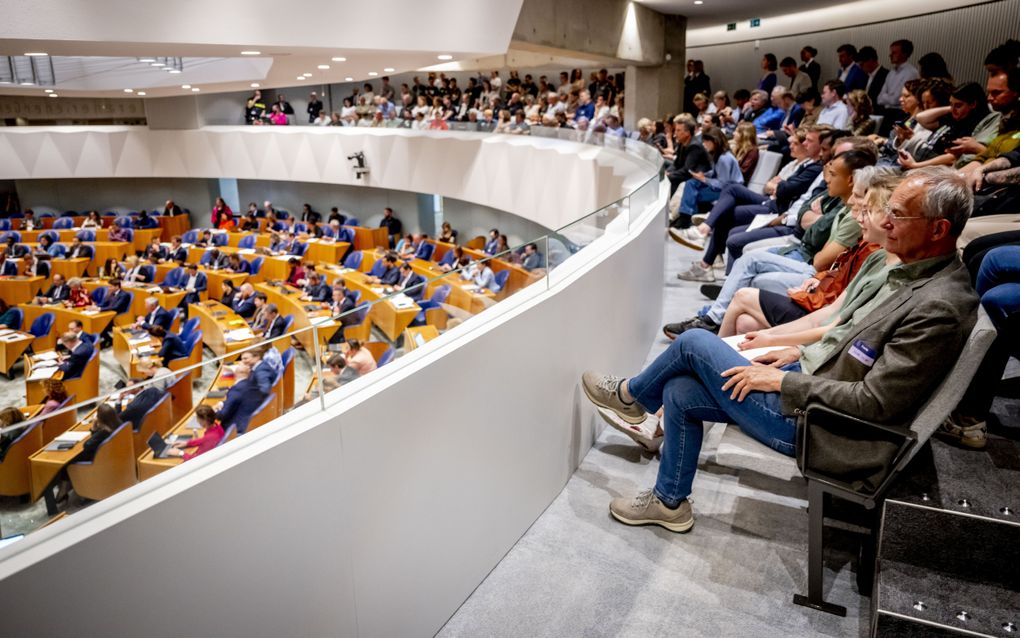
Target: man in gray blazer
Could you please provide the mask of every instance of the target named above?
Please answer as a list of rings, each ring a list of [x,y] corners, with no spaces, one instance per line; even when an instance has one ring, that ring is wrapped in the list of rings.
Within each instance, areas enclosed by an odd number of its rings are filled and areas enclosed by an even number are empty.
[[[655,487],[630,498],[617,498],[609,505],[612,516],[628,525],[655,524],[675,532],[687,532],[695,523],[689,501],[706,422],[734,422],[749,436],[789,456],[795,453],[796,415],[812,401],[867,421],[891,425],[906,425],[948,372],[975,323],[978,298],[956,253],[956,242],[972,210],[973,200],[963,179],[944,166],[911,171],[891,196],[882,225],[887,234],[886,250],[902,262],[889,268],[885,282],[870,299],[862,301],[814,345],[777,351],[750,362],[710,332],[696,329],[683,334],[645,370],[630,379],[585,372],[582,387],[593,402],[632,424],[640,423],[648,413],[664,407],[662,459]]]

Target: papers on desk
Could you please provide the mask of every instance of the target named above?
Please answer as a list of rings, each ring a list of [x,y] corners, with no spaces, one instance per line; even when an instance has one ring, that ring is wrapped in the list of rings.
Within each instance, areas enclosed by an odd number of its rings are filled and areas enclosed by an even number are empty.
[[[12,329],[2,329],[4,330],[0,330],[0,337],[6,336],[10,334],[16,332]]]
[[[790,346],[770,346],[750,349],[748,350],[740,350],[737,345],[745,340],[745,335],[733,335],[733,336],[721,338],[724,342],[744,357],[750,360],[772,351],[785,349]]]
[[[147,292],[151,294],[159,294],[163,292],[162,288],[158,286],[154,286],[146,288],[146,292]]]
[[[77,443],[89,437],[90,432],[86,431],[67,431],[57,436],[54,440],[55,442],[70,443]]]
[[[151,346],[145,346],[139,348],[134,351],[135,355],[141,358],[151,356],[157,353]]]
[[[755,230],[766,226],[775,219],[778,218],[778,214],[757,214],[749,225],[747,231]]]
[[[26,337],[19,333],[15,332],[15,333],[10,334],[0,337],[0,341],[9,342],[18,341]]]
[[[98,310],[81,310],[80,312],[85,315],[91,316],[98,315],[101,311],[97,309]]]
[[[479,290],[478,286],[474,284],[469,284],[461,286],[462,290],[469,292],[475,292]]]
[[[228,341],[243,341],[256,338],[254,334],[249,328],[243,328],[232,330],[226,333],[225,338]]]
[[[35,367],[27,378],[28,381],[35,381],[49,379],[57,372],[58,368],[57,366],[48,366],[46,367]]]
[[[412,308],[416,305],[415,301],[403,293],[400,293],[390,298],[391,301],[397,309],[407,309]]]
[[[54,351],[47,351],[49,352],[44,352],[34,355],[33,361],[37,363],[47,361],[51,361],[55,363],[58,358],[58,354]]]
[[[246,248],[242,249],[238,249],[237,253],[243,255],[248,255],[255,254],[256,250],[253,248]]]
[[[309,321],[311,325],[320,325],[328,323],[332,321],[332,319],[328,314],[326,315],[311,317]]]
[[[381,286],[375,286],[370,288],[370,290],[374,293],[378,295],[383,295],[385,291],[383,287]]]
[[[147,335],[140,337],[134,337],[129,340],[129,345],[134,347],[150,343],[150,337]]]

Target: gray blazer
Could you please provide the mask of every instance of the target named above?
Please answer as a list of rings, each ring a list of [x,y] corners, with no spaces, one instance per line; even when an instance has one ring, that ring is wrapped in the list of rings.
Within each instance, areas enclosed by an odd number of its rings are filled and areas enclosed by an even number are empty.
[[[958,357],[974,325],[979,300],[970,283],[968,272],[957,256],[949,264],[906,285],[866,317],[853,333],[847,336],[813,375],[789,372],[782,381],[781,394],[783,412],[790,415],[814,402],[861,419],[888,425],[908,425],[917,411],[947,374]],[[873,365],[869,367],[848,353],[859,339],[876,352]]]

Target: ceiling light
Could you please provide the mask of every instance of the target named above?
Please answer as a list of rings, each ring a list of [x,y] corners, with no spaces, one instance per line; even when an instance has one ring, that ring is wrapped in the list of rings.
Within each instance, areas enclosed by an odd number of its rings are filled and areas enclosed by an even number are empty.
[[[138,60],[140,62],[146,63],[150,63],[155,61],[157,60],[153,57],[143,57]]]
[[[126,88],[122,90],[126,93],[133,93],[134,91],[134,90],[130,88]]]
[[[353,77],[345,77],[345,81],[347,82],[351,82],[354,81]]]
[[[368,75],[373,77],[378,76],[378,73],[373,71],[374,72],[368,72]]]
[[[180,74],[181,72],[181,70],[173,68],[170,68],[169,71],[170,74]]]
[[[702,5],[704,4],[703,0],[694,0],[694,4],[697,5]]]
[[[37,57],[49,55],[47,53],[43,52],[27,52],[23,55],[30,57]]]
[[[199,87],[198,87],[191,88],[191,91],[194,92],[199,92],[200,90],[200,88]]]
[[[35,83],[30,81],[24,81],[20,83],[20,85],[25,86],[34,86]]]
[[[52,93],[55,91],[52,89],[45,89],[44,92],[47,93]]]
[[[304,76],[297,76],[296,78],[298,81],[302,81],[306,79]]]
[[[259,51],[240,51],[241,55],[248,56],[256,56],[261,54],[261,52]]]
[[[384,72],[391,73],[395,71],[395,69],[390,67],[386,67],[388,68],[384,68]]]
[[[51,93],[47,95],[49,96],[48,97],[52,98],[56,98],[59,96],[55,93]]]
[[[260,88],[260,84],[258,83],[251,83],[250,86],[252,88]]]
[[[304,78],[312,77],[313,74],[308,72],[302,74]]]
[[[344,57],[333,57],[330,59],[334,62],[345,62],[347,59]]]
[[[328,65],[322,64],[317,66],[317,68],[321,70],[326,70],[330,69],[330,66]]]
[[[188,89],[192,88],[190,84],[184,84],[180,86],[183,89]]]
[[[140,91],[136,93],[136,95],[141,96],[146,96],[146,92],[142,91]]]
[[[165,63],[159,62],[154,62],[150,63],[150,66],[155,67],[162,67],[166,66]]]
[[[453,56],[448,54],[441,54],[437,56],[437,59],[445,61],[454,59],[453,58]]]

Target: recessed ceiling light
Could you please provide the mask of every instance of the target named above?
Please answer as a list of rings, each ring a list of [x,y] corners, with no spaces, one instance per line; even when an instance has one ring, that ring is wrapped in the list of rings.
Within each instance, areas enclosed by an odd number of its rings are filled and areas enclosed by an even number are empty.
[[[27,56],[32,57],[46,56],[48,54],[44,52],[27,52],[23,55]]]
[[[304,78],[312,77],[313,74],[309,72],[307,72],[302,74]]]
[[[302,81],[306,79],[304,76],[297,76],[296,79],[300,81]]]
[[[122,90],[126,93],[133,93],[134,91],[134,90],[130,88],[126,88]]]
[[[334,62],[345,62],[347,59],[344,57],[333,57],[330,59]]]
[[[165,63],[159,62],[154,62],[150,63],[150,66],[155,67],[162,67],[166,66]]]
[[[368,75],[373,77],[378,76],[378,73],[373,71],[372,72],[368,72]]]
[[[391,73],[395,71],[395,69],[391,67],[386,67],[388,68],[384,68],[384,72]]]
[[[452,60],[454,56],[447,54],[441,54],[437,56],[437,59],[446,61],[447,60]]]
[[[702,5],[704,4],[703,0],[695,0],[694,3],[696,5]]]
[[[345,81],[347,82],[351,82],[354,80],[353,77],[345,77]]]
[[[181,70],[173,68],[169,69],[169,71],[170,74],[180,74],[181,72]]]
[[[200,90],[200,88],[198,87],[194,87],[190,90],[193,92],[199,92]]]
[[[317,68],[321,70],[326,70],[330,69],[330,66],[328,65],[322,64],[317,66]]]
[[[154,62],[156,58],[152,57],[141,57],[143,58],[139,58],[139,62],[148,63]]]
[[[190,84],[184,84],[180,86],[183,89],[188,89],[192,88]]]
[[[261,84],[257,83],[251,83],[250,86],[252,88],[259,88]]]
[[[259,51],[241,51],[241,55],[250,56],[254,56],[259,55],[262,53]]]
[[[44,92],[47,93],[52,93],[55,91],[52,89],[45,89]]]
[[[20,85],[25,86],[34,86],[35,84],[34,82],[28,81],[24,81],[20,83]]]
[[[52,98],[56,98],[59,96],[55,93],[51,93],[47,96],[49,97]]]
[[[136,95],[141,96],[146,96],[146,92],[142,91],[138,91],[136,94]]]

